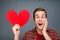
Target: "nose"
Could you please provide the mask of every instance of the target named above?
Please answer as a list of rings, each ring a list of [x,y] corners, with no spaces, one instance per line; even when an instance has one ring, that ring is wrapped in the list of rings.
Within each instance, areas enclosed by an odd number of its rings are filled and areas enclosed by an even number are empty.
[[[40,16],[39,21],[40,22],[42,22],[42,18]]]

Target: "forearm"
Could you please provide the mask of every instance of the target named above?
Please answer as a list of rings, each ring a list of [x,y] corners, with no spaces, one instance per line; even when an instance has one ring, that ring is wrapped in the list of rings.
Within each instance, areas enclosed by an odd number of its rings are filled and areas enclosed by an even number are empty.
[[[14,40],[19,40],[19,35],[14,35]]]
[[[43,32],[43,35],[46,40],[52,40],[49,35],[45,32]]]

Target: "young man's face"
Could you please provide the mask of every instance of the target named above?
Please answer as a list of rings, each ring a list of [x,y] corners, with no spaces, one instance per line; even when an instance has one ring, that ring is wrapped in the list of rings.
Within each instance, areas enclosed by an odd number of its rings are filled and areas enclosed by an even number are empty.
[[[46,13],[43,11],[36,11],[35,15],[35,19],[36,27],[39,29],[43,29],[45,23],[46,17]]]

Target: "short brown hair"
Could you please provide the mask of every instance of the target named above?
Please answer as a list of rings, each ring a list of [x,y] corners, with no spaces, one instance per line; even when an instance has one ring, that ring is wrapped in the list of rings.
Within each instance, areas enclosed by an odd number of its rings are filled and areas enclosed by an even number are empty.
[[[47,13],[45,9],[41,7],[39,7],[35,9],[33,13],[33,19],[35,19],[35,13],[38,11],[44,11],[46,14],[46,19],[47,17]]]

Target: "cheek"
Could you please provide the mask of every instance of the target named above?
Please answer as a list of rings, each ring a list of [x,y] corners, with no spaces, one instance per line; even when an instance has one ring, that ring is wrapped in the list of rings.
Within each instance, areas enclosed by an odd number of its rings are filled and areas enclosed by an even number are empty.
[[[37,23],[38,21],[39,20],[35,19],[34,22]]]
[[[35,19],[35,22],[38,22],[38,19]]]
[[[46,19],[42,19],[43,21],[44,24],[46,20]]]

